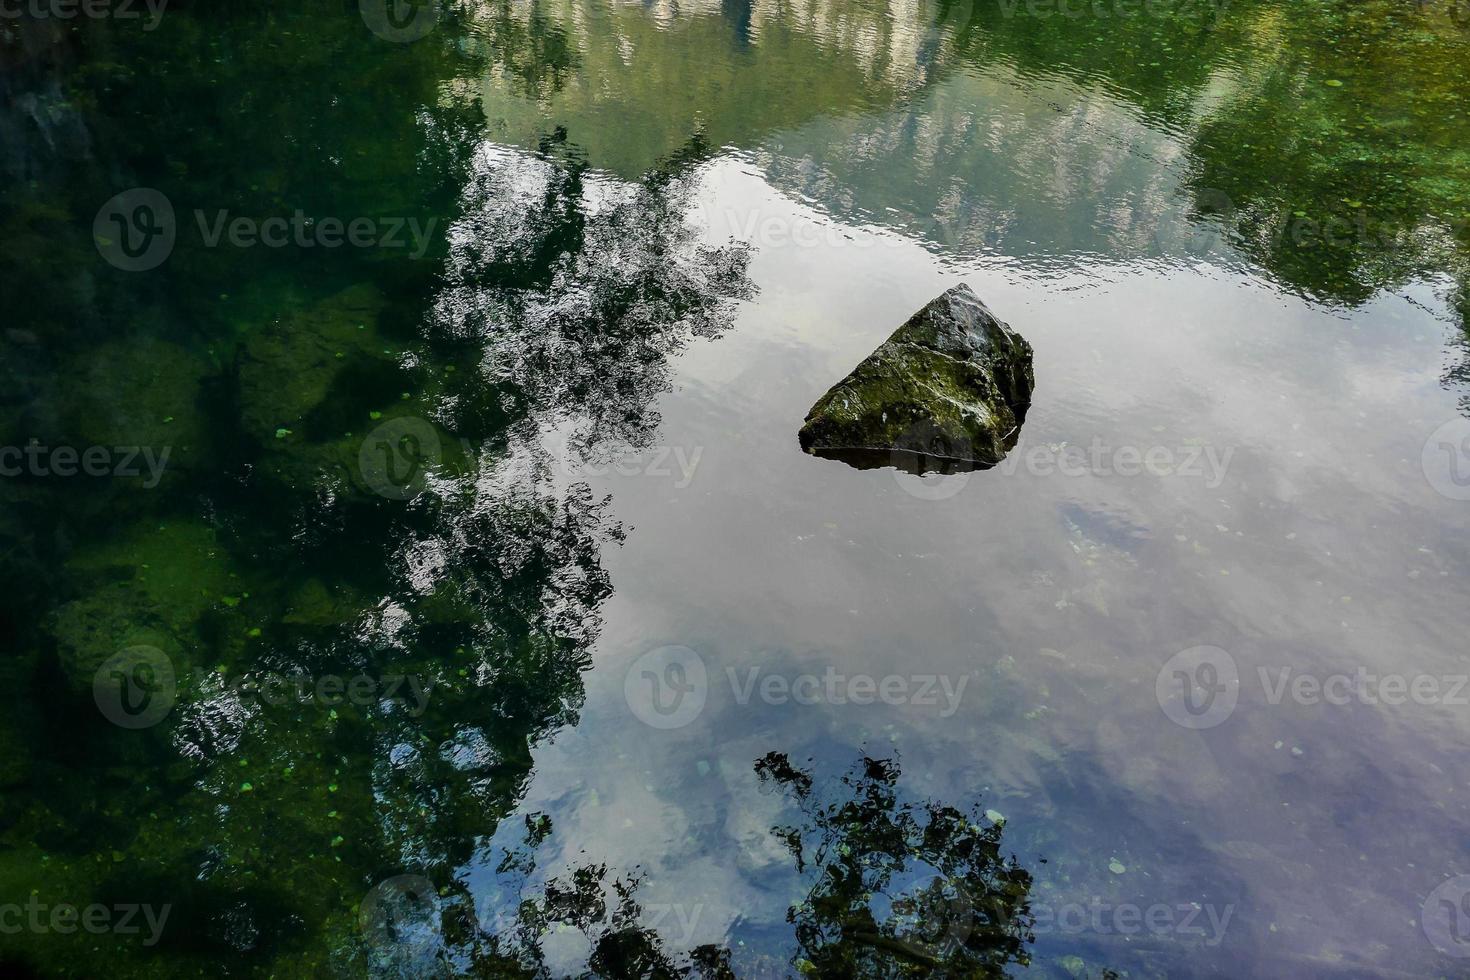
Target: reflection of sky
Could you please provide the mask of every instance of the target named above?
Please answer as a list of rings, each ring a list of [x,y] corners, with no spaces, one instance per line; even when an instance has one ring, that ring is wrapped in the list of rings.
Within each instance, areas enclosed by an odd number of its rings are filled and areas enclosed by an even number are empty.
[[[664,929],[675,947],[766,933],[800,894],[789,860],[766,831],[784,819],[779,800],[758,792],[751,763],[777,748],[835,778],[863,747],[900,752],[908,790],[962,804],[975,796],[1007,817],[1006,841],[1038,879],[1032,902],[1234,907],[1219,947],[1192,936],[1144,937],[1164,965],[1188,956],[1200,971],[1321,965],[1347,957],[1375,966],[1426,970],[1435,957],[1416,926],[1421,898],[1461,862],[1450,844],[1468,829],[1451,779],[1466,727],[1463,709],[1270,704],[1256,671],[1455,673],[1464,622],[1455,583],[1464,570],[1467,512],[1433,493],[1419,467],[1423,439],[1456,409],[1438,382],[1446,337],[1427,288],[1381,298],[1346,317],[1276,291],[1257,278],[1213,265],[1077,264],[1066,274],[1041,262],[976,260],[960,268],[891,233],[842,228],[848,244],[762,245],[750,271],[761,291],[724,339],[695,345],[676,362],[676,391],[661,400],[660,446],[701,453],[691,480],[644,449],[622,471],[588,477],[631,531],[625,545],[604,554],[614,582],[581,723],[540,748],[523,810],[550,812],[557,828],[541,855],[548,872],[589,859],[648,873],[639,900],[699,909],[693,936]],[[809,405],[922,303],[962,278],[1035,346],[1037,389],[1012,468],[977,473],[945,500],[884,470],[861,471],[801,454],[794,435]],[[849,674],[969,677],[954,714],[919,706],[739,703],[727,672],[821,673],[830,666]],[[1202,643],[1226,648],[1240,666],[1242,703],[1221,727],[1196,733],[1170,724],[1155,701],[1154,677],[1171,654]],[[685,644],[704,658],[710,679],[706,707],[687,727],[661,732],[639,722],[624,700],[623,677],[634,658],[661,644]],[[1181,464],[1193,449],[1228,462],[1222,476],[1061,475],[1026,464],[1030,451],[1104,443],[1106,449],[1163,447]],[[832,220],[776,191],[748,163],[726,159],[710,169],[701,206],[716,241],[753,213],[791,224]],[[1116,967],[1137,963],[1121,936],[1089,932],[1039,935],[1039,957],[1077,952]],[[1136,165],[1136,187],[1158,179]]]

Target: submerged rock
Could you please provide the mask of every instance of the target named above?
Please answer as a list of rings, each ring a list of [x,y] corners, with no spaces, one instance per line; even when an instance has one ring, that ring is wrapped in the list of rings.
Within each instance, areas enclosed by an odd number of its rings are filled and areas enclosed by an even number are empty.
[[[998,463],[1015,444],[1034,386],[1031,345],[992,313],[965,283],[948,290],[914,315],[812,407],[798,436],[804,451],[859,467],[893,466],[915,472],[981,469]]]
[[[303,310],[297,311],[251,332],[239,353],[238,374],[242,425],[247,432],[270,452],[290,435],[310,435],[317,429],[336,434],[347,420],[336,416],[346,413],[345,405],[356,391],[396,392],[405,384],[397,360],[376,328],[386,300],[375,286],[365,283],[352,286]],[[367,413],[367,406],[360,406],[356,419]]]

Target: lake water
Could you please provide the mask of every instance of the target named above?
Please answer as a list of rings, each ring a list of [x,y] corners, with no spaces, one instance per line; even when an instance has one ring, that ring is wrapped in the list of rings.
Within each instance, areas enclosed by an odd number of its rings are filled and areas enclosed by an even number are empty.
[[[7,303],[0,332],[4,691],[0,737],[0,963],[22,975],[201,976],[1460,976],[1470,969],[1470,812],[1459,762],[1470,727],[1463,587],[1470,564],[1470,13],[1462,3],[1134,2],[473,3],[398,7],[317,2],[220,7],[191,3],[62,19],[47,8],[5,22],[0,210]],[[922,476],[807,456],[795,436],[813,403],[931,298],[963,281],[1034,347],[1035,392],[1015,449],[994,469]]]

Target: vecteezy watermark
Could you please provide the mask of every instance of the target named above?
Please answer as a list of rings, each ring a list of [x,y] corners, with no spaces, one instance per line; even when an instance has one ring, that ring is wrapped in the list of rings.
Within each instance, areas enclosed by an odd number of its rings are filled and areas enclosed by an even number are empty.
[[[1016,15],[1018,7],[1024,7],[1028,15],[1042,18],[1059,17],[1070,19],[1096,18],[1107,19],[1164,18],[1174,20],[1218,16],[1228,5],[1229,0],[998,0],[1004,16],[1008,18]]]
[[[1461,874],[1446,880],[1432,890],[1422,905],[1420,919],[1422,930],[1433,947],[1441,953],[1454,958],[1470,958],[1470,875]]]
[[[1128,444],[1112,445],[1095,436],[1087,445],[1041,443],[1016,447],[990,469],[991,474],[1008,477],[1020,472],[1037,477],[1121,479],[1144,478],[1198,481],[1204,488],[1214,490],[1223,484],[1236,449],[1232,446],[1221,448],[1212,445],[1162,444],[1143,446]],[[896,461],[894,479],[906,493],[924,500],[940,500],[955,496],[970,482],[974,465],[953,465],[946,467],[941,459],[920,475],[913,466]],[[967,444],[955,452],[967,450]]]
[[[142,29],[148,33],[157,28],[169,0],[0,0],[0,20],[17,20],[27,18],[38,20],[57,20],[66,21],[78,18],[93,20],[130,20],[147,19]]]
[[[1185,728],[1199,730],[1212,728],[1224,722],[1234,711],[1239,695],[1238,674],[1234,657],[1219,647],[1204,645],[1183,650],[1169,658],[1156,677],[1156,698],[1165,715],[1172,721]]]
[[[892,940],[918,961],[942,961],[962,949],[976,924],[978,911],[967,883],[963,878],[930,872],[887,896],[891,913],[886,921],[892,930]]]
[[[950,717],[958,708],[971,675],[963,674],[956,678],[942,674],[891,674],[878,677],[865,673],[846,674],[829,665],[821,674],[805,673],[790,675],[768,672],[758,665],[745,670],[743,679],[734,667],[725,670],[738,704],[745,707],[755,695],[764,703],[774,705],[796,704],[806,706],[821,704],[841,705],[846,704],[867,705],[875,703],[937,708],[940,718]]]
[[[678,645],[666,645],[646,652],[633,662],[625,675],[624,686],[625,699],[635,716],[650,726],[659,729],[672,729],[682,727],[693,721],[702,711],[708,696],[708,674],[702,658],[689,647]]]
[[[133,188],[119,193],[102,205],[94,219],[93,230],[94,242],[104,260],[122,271],[138,272],[151,270],[163,263],[172,252],[177,234],[175,214],[172,204],[162,192],[152,188]]]
[[[1433,222],[1407,223],[1392,211],[1381,217],[1370,202],[1351,198],[1313,204],[1310,210],[1300,208],[1260,216],[1253,210],[1238,210],[1230,196],[1218,188],[1194,189],[1191,213],[1182,220],[1161,217],[1153,232],[1156,245],[1163,251],[1180,251],[1197,257],[1227,250],[1229,236],[1235,229],[1237,218],[1248,219],[1240,223],[1250,228],[1250,239],[1277,249],[1338,251],[1357,250],[1369,255],[1419,251],[1426,247],[1426,235],[1452,240],[1463,239],[1470,226],[1470,213],[1439,219]],[[1470,0],[1460,1],[1470,8]]]
[[[166,445],[160,449],[146,446],[88,446],[80,449],[67,445],[50,447],[33,441],[25,446],[0,446],[0,477],[13,478],[23,476],[68,478],[77,476],[126,478],[142,476],[141,462],[148,474],[142,485],[149,489],[156,487],[161,479],[172,448]]]
[[[1436,428],[1425,441],[1421,453],[1421,467],[1427,481],[1436,492],[1448,499],[1462,501],[1470,500],[1470,419],[1455,417]]]
[[[568,460],[564,467],[564,475],[574,479],[585,476],[598,477],[614,474],[624,477],[646,477],[658,479],[672,479],[674,489],[685,489],[691,484],[703,454],[703,447],[694,447],[691,451],[682,446],[653,446],[642,450],[631,447],[622,452],[611,452],[609,462],[596,462],[584,460]]]
[[[442,942],[442,910],[440,898],[431,880],[424,875],[406,874],[389,878],[376,885],[365,897],[359,906],[359,923],[369,956],[376,968],[394,967],[399,971],[391,975],[428,975],[412,972],[431,963]]]
[[[310,217],[298,208],[289,218],[279,215],[266,217],[232,216],[227,209],[219,209],[210,217],[202,209],[194,212],[201,240],[207,248],[215,248],[223,241],[236,248],[252,248],[258,246],[277,249],[286,247],[335,249],[344,245],[356,248],[410,249],[409,258],[420,259],[425,254],[438,220],[432,217],[423,223],[416,217]]]
[[[250,216],[233,214],[227,209],[192,211],[200,244],[207,248],[226,246],[244,249],[260,247],[278,249],[290,247],[334,249],[342,247],[408,250],[408,257],[418,260],[426,254],[439,219],[423,221],[416,217],[366,216],[343,218],[332,216],[309,216],[298,208],[290,215]],[[169,258],[176,244],[179,232],[173,203],[161,192],[151,188],[134,188],[115,195],[100,208],[94,220],[93,233],[98,251],[109,264],[125,271],[138,272],[156,268]]]
[[[847,673],[829,665],[820,673],[779,673],[757,665],[741,670],[728,666],[724,672],[735,702],[744,708],[754,699],[769,705],[905,705],[936,709],[940,717],[948,718],[957,710],[971,675],[957,676],[923,673],[876,676],[864,673]],[[703,710],[710,692],[710,675],[700,655],[686,646],[670,645],[649,651],[633,661],[624,677],[625,700],[635,716],[652,727],[662,729],[680,728],[694,721]]]
[[[224,688],[243,700],[251,700],[270,706],[313,704],[329,708],[350,705],[364,708],[395,700],[403,702],[407,715],[418,719],[426,709],[435,680],[412,674],[356,675],[293,673],[267,671],[224,676]]]
[[[1361,665],[1351,672],[1314,673],[1287,666],[1258,666],[1254,673],[1264,703],[1275,706],[1287,701],[1300,706],[1399,705],[1470,707],[1470,674],[1422,674],[1376,673]],[[1156,697],[1166,716],[1183,727],[1202,730],[1220,725],[1235,711],[1240,695],[1240,676],[1234,656],[1218,647],[1200,645],[1173,655],[1156,677]]]
[[[112,933],[120,935],[139,935],[148,929],[141,945],[151,948],[159,941],[172,907],[170,903],[156,907],[150,904],[124,903],[106,904],[96,903],[80,906],[69,903],[48,904],[41,901],[38,895],[32,894],[25,903],[0,903],[0,934],[13,935],[21,932],[73,934],[80,930],[93,935]]]
[[[1038,444],[1011,453],[994,467],[1002,474],[1011,475],[1019,469],[1036,476],[1123,478],[1148,477],[1200,480],[1207,489],[1217,489],[1223,482],[1236,448],[1230,445],[1221,450],[1212,445],[1111,445],[1094,436],[1087,447],[1068,444]]]
[[[365,708],[398,701],[411,718],[424,715],[435,680],[412,674],[388,674],[378,675],[264,671],[233,674],[217,670],[188,678],[193,689],[229,693],[240,701],[269,706],[313,704],[329,709],[347,705]],[[94,675],[93,696],[100,712],[110,721],[122,728],[139,729],[155,726],[171,712],[182,684],[171,658],[160,649],[149,645],[136,645],[124,649],[105,660]]]
[[[437,429],[425,419],[403,416],[384,422],[367,434],[359,448],[359,470],[366,485],[381,496],[396,500],[408,500],[424,490],[429,472],[440,462],[441,444]]]
[[[441,14],[442,0],[359,0],[359,10],[365,24],[376,36],[391,42],[406,43],[418,40],[430,33],[437,24]]]
[[[156,725],[171,711],[177,695],[178,685],[172,660],[159,648],[147,645],[136,645],[124,649],[105,660],[94,675],[93,695],[100,712],[114,724],[126,729],[141,729]]]
[[[1046,903],[1032,904],[1034,920],[1031,930],[1035,935],[1084,934],[1135,936],[1144,934],[1162,938],[1194,937],[1203,940],[1204,945],[1214,947],[1221,943],[1235,910],[1233,903],[1222,907],[1194,902],[1182,903],[1153,903],[1145,906],[1127,902],[1114,903],[1095,896],[1086,902],[1068,902],[1052,905]]]
[[[1273,243],[1307,249],[1320,248],[1338,250],[1356,247],[1368,252],[1383,253],[1414,247],[1416,228],[1397,220],[1384,221],[1374,216],[1365,202],[1350,199],[1339,208],[1328,208],[1316,214],[1299,209],[1278,220],[1272,235]],[[1470,215],[1446,222],[1444,227],[1450,237],[1461,238],[1470,226]]]

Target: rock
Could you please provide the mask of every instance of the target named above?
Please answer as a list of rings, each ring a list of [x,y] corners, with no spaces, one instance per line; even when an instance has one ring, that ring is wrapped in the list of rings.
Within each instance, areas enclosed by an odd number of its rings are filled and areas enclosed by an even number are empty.
[[[208,418],[200,405],[207,379],[216,371],[204,353],[151,336],[102,344],[81,354],[65,371],[66,386],[58,398],[67,407],[63,431],[58,436],[58,443],[69,443],[81,451],[92,445],[114,450],[109,464],[130,467],[138,475],[127,477],[128,484],[151,488],[163,480],[171,483],[178,474],[207,465],[211,445],[215,440]],[[118,447],[140,447],[137,457],[118,451]]]
[[[59,606],[48,622],[62,672],[74,691],[90,690],[96,670],[110,657],[126,647],[143,645],[161,649],[179,671],[190,665],[193,657],[207,650],[216,661],[229,661],[243,644],[246,611],[223,601],[226,596],[237,597],[244,584],[212,527],[184,520],[161,526],[146,520],[76,553],[66,566],[77,597]]]
[[[1077,980],[1081,980],[1087,973],[1086,963],[1082,958],[1074,955],[1070,955],[1060,958],[1057,962],[1066,973]]]
[[[348,288],[305,309],[253,330],[240,351],[238,367],[240,408],[244,430],[270,451],[292,436],[314,439],[335,434],[366,419],[369,408],[381,408],[379,403],[348,405],[351,392],[371,392],[384,401],[402,389],[404,381],[396,360],[376,330],[385,299],[374,285],[363,283]]]
[[[1031,345],[996,317],[965,283],[947,290],[913,316],[812,407],[799,434],[801,447],[810,454],[841,460],[861,468],[892,466],[911,471],[981,469],[997,464],[1016,443],[1034,384]]]

